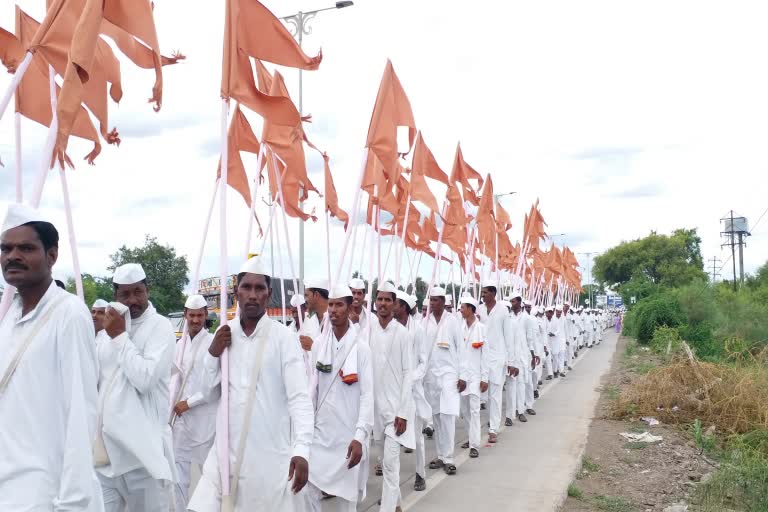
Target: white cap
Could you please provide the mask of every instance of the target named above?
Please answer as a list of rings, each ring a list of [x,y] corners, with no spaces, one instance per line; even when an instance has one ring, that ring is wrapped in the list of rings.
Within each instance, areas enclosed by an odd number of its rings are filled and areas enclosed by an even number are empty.
[[[239,270],[239,273],[247,273],[259,275],[270,276],[270,272],[268,271],[263,259],[261,256],[254,256],[245,261]]]
[[[430,292],[429,296],[440,297],[444,297],[446,296],[446,292],[444,288],[440,287],[433,287]]]
[[[114,273],[113,278],[113,284],[125,285],[138,283],[146,279],[146,275],[142,266],[136,263],[127,263],[117,268]]]
[[[563,309],[563,306],[561,305],[557,305],[555,308],[556,311],[561,311],[562,313]]]
[[[396,293],[396,297],[401,300],[402,300],[407,304],[410,309],[413,309],[416,305],[416,298],[410,295],[403,291],[399,290]]]
[[[108,302],[102,299],[97,299],[93,304],[92,309],[103,309],[107,307],[108,306]]]
[[[306,303],[304,296],[300,294],[296,293],[291,297],[290,302],[291,307],[296,308],[298,308]]]
[[[207,300],[201,295],[197,294],[196,295],[192,295],[186,300],[184,308],[188,309],[201,309],[207,307]]]
[[[512,306],[510,301],[506,300],[502,300],[498,302],[510,310]]]
[[[554,312],[554,310],[553,306],[548,306],[545,308],[545,312]]]
[[[329,284],[328,279],[318,278],[313,279],[306,279],[304,283],[305,289],[321,289],[330,291],[330,287]]]
[[[468,304],[473,306],[477,309],[478,304],[476,299],[470,295],[465,295],[460,298],[460,304]]]
[[[514,291],[513,291],[511,295],[507,298],[510,302],[516,298],[521,300],[522,302],[522,295],[520,291],[518,290]]]
[[[2,225],[2,229],[0,233],[4,233],[9,230],[16,228],[31,222],[51,222],[42,215],[38,210],[22,204],[13,203],[8,207],[6,215]]]
[[[564,306],[568,306],[570,307],[571,305],[569,301],[565,301],[563,304]]]
[[[396,294],[397,292],[397,288],[389,281],[384,281],[384,282],[380,284],[377,288],[377,292],[383,292]]]
[[[329,299],[341,299],[347,297],[352,297],[352,293],[350,287],[342,285],[337,285],[332,288],[329,292]]]
[[[354,289],[362,290],[366,289],[364,280],[359,278],[354,278],[350,280],[349,284],[349,288]]]
[[[481,288],[485,288],[489,287],[498,288],[498,284],[495,280],[489,279],[482,281],[481,286]]]

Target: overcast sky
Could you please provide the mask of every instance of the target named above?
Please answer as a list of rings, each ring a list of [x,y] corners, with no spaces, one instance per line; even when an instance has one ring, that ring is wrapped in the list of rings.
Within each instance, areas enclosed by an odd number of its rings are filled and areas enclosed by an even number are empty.
[[[501,200],[514,219],[513,240],[519,238],[524,214],[537,197],[551,233],[578,253],[603,251],[622,241],[683,227],[699,229],[704,257],[725,260],[730,252],[720,248],[720,219],[732,209],[755,223],[768,206],[766,187],[768,124],[768,5],[763,1],[517,1],[357,0],[352,8],[319,13],[303,43],[311,56],[322,46],[324,59],[319,71],[304,73],[304,109],[315,121],[306,128],[310,139],[329,154],[342,208],[350,209],[371,112],[386,59],[390,58],[410,99],[418,126],[443,169],[449,173],[457,140],[461,142],[465,159],[481,173],[492,173],[497,192],[518,192]],[[195,261],[214,180],[220,145],[219,96],[223,3],[158,0],[155,11],[158,32],[165,55],[177,49],[189,56],[185,63],[164,69],[164,106],[157,115],[147,103],[154,77],[122,60],[124,98],[119,106],[110,104],[110,124],[118,127],[123,142],[120,148],[105,147],[94,168],[81,163],[91,144],[72,138],[69,151],[78,167],[68,174],[82,271],[105,276],[110,254],[122,245],[139,246],[148,233]],[[55,274],[62,279],[73,272],[59,178],[50,173],[41,205],[56,223],[64,237]],[[14,198],[13,116],[7,112],[0,123],[0,211]],[[228,193],[230,269],[233,273],[244,256],[248,210],[239,195]],[[27,120],[22,121],[25,194],[38,170],[46,129]],[[764,218],[749,237],[744,259],[749,273],[768,259],[768,218]],[[324,224],[307,229],[307,275],[325,274]],[[218,273],[218,215],[215,211],[202,268],[202,277]],[[265,1],[278,16],[325,7],[333,2],[310,0]],[[308,152],[310,178],[322,190],[322,161]],[[13,2],[0,3],[0,27],[14,29]],[[19,0],[21,7],[39,20],[43,18],[43,0]],[[281,69],[295,101],[298,96],[298,73]],[[298,224],[290,222],[293,251],[298,247]],[[342,240],[342,226],[332,223],[332,241]],[[255,159],[243,157],[252,177]],[[423,260],[420,274],[427,276],[432,267]],[[1,75],[0,88],[5,89],[11,75]],[[258,136],[261,121],[249,114]],[[267,221],[266,206],[259,206],[260,219]],[[251,250],[258,250],[261,241],[254,239]],[[322,199],[310,201],[322,211]],[[331,251],[337,260],[340,242]]]

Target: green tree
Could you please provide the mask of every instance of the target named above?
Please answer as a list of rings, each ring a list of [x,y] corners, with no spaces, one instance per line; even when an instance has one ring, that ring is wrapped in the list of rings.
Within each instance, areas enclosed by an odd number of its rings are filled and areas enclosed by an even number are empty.
[[[146,235],[145,244],[140,247],[130,248],[123,246],[115,253],[110,256],[112,263],[108,268],[112,271],[119,266],[128,263],[140,263],[147,274],[147,279],[150,289],[150,299],[159,313],[165,315],[182,309],[185,301],[183,290],[189,281],[187,275],[189,271],[187,260],[185,256],[177,256],[175,248],[165,245],[161,245],[156,238]]]
[[[599,281],[610,286],[618,285],[621,292],[621,286],[635,279],[635,284],[639,285],[646,281],[651,284],[666,287],[676,287],[685,285],[698,280],[706,280],[707,276],[703,269],[703,258],[701,252],[701,239],[698,235],[696,229],[677,229],[670,235],[664,235],[653,232],[645,238],[623,243],[596,257],[593,272]]]
[[[90,308],[97,299],[103,299],[111,302],[113,296],[113,290],[111,278],[99,277],[88,274],[82,274],[82,280],[85,304]],[[71,293],[76,293],[76,285],[74,277],[67,278],[66,289]]]

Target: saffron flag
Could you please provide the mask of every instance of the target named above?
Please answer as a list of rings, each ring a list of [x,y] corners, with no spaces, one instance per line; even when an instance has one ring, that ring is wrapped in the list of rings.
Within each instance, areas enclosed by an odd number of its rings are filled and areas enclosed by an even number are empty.
[[[416,132],[416,126],[410,103],[400,82],[393,68],[391,61],[387,61],[378,92],[369,127],[366,145],[380,160],[386,173],[394,172],[396,162],[398,157],[397,144],[397,127],[406,125],[409,129],[409,148],[413,145]]]
[[[429,148],[426,145],[420,131],[417,136],[414,148],[411,177],[411,199],[415,201],[420,201],[432,211],[439,212],[437,201],[434,195],[427,184],[425,177],[429,177],[443,183],[447,186],[449,184],[447,175],[441,170]]]
[[[479,203],[478,210],[476,218],[477,222],[477,230],[479,239],[486,249],[486,254],[494,260],[496,252],[496,227],[494,211],[494,196],[493,183],[490,174],[488,174]]]
[[[464,199],[477,206],[479,202],[477,194],[469,181],[471,179],[477,181],[477,189],[483,186],[483,180],[481,175],[465,161],[461,149],[460,144],[457,145],[454,162],[450,178],[450,183],[459,183],[462,187],[464,194]]]
[[[252,199],[248,177],[240,153],[242,151],[258,154],[260,150],[260,144],[253,131],[250,124],[238,105],[233,114],[228,131],[228,153],[227,184],[239,193],[250,209]],[[221,161],[219,161],[217,172],[217,178],[221,178]]]

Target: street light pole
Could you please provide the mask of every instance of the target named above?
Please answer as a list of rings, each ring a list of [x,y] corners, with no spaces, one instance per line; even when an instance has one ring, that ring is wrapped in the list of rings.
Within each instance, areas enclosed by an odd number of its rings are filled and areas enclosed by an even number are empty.
[[[307,12],[300,11],[293,15],[287,16],[280,18],[289,25],[289,29],[301,48],[303,43],[303,35],[310,35],[312,30],[308,23],[320,12],[349,7],[353,5],[353,1],[337,1],[334,6]],[[299,286],[303,291],[305,273],[304,266],[305,241],[304,230],[304,222],[300,220],[299,227]],[[298,108],[300,116],[303,116],[303,70],[299,67],[299,85]],[[299,208],[303,211],[304,202],[302,198],[299,204]],[[299,191],[299,196],[303,198],[304,190],[302,186]]]

